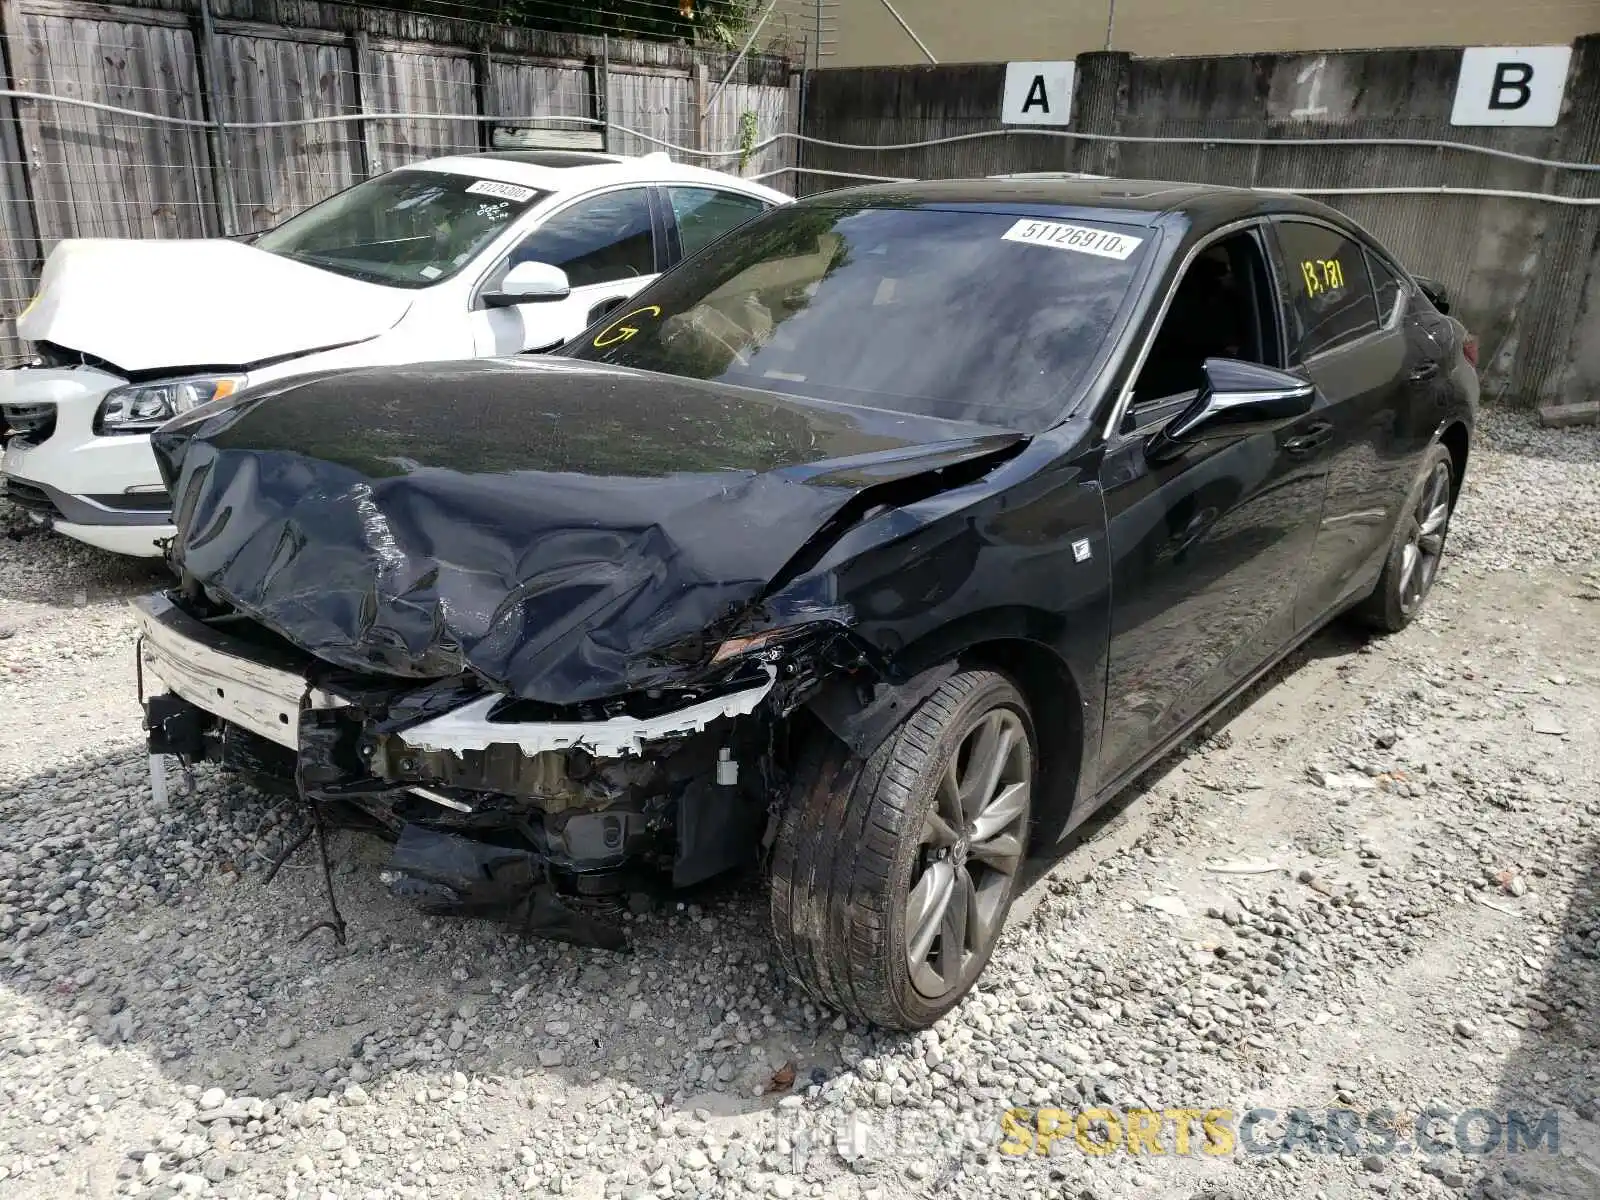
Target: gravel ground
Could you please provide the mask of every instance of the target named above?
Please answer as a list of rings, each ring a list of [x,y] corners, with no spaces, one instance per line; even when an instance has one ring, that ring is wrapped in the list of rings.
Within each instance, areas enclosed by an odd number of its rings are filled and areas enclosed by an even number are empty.
[[[1320,636],[1184,753],[1150,775],[1024,896],[981,989],[931,1033],[889,1037],[816,1008],[773,962],[760,887],[734,884],[634,922],[634,953],[619,955],[514,939],[489,923],[430,920],[386,896],[378,846],[344,834],[333,845],[350,946],[298,935],[324,915],[319,872],[304,852],[268,887],[261,875],[292,818],[272,800],[204,770],[193,792],[153,805],[140,746],[127,596],[159,586],[160,574],[18,526],[0,540],[0,1000],[0,1196],[282,1197],[735,1196],[1287,1197],[1600,1195],[1600,576],[1600,430],[1544,432],[1516,417],[1486,420],[1441,580],[1424,617],[1401,637],[1365,644],[1339,629]],[[1160,1135],[1165,1154],[1089,1153],[1068,1136],[1049,1155],[1001,1153],[1005,1109],[1042,1108],[1307,1110],[1323,1132],[1270,1121],[1231,1154],[1177,1153],[1176,1119]],[[1555,1152],[1469,1154],[1484,1138],[1448,1138],[1423,1154],[1406,1119],[1429,1109],[1555,1114]],[[1330,1107],[1399,1113],[1405,1152],[1328,1138]]]

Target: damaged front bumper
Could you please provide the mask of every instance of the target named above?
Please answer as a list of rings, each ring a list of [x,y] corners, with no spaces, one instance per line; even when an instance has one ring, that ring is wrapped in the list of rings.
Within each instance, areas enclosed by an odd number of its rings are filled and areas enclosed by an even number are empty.
[[[393,891],[439,910],[506,916],[533,932],[606,945],[621,940],[606,914],[634,893],[690,886],[756,858],[769,822],[781,717],[795,701],[795,670],[759,656],[733,664],[712,684],[565,710],[484,691],[466,677],[430,682],[353,674],[305,654],[250,621],[203,617],[165,593],[132,602],[140,636],[140,688],[155,787],[163,788],[168,760],[221,762],[296,793],[317,825],[372,830],[395,844],[386,878]]]

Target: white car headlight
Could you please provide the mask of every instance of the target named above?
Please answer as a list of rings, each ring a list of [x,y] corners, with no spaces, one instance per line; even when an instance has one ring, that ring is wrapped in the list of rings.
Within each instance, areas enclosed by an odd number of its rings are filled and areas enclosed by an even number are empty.
[[[177,416],[208,402],[230,396],[245,384],[245,375],[210,375],[179,378],[130,385],[108,392],[100,404],[97,423],[101,433],[149,432]]]

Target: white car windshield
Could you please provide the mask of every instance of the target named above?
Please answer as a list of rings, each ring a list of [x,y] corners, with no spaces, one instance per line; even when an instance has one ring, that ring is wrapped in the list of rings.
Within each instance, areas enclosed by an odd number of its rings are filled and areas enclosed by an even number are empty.
[[[524,212],[549,194],[528,186],[460,174],[421,170],[399,170],[368,180],[301,213],[255,239],[255,247],[335,273],[380,284],[408,288],[428,287],[454,275]]]

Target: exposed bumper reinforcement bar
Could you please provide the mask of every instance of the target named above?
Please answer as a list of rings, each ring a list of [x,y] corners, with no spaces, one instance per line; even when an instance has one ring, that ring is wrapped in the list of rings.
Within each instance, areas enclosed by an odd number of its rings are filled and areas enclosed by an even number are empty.
[[[311,688],[303,671],[290,662],[273,663],[270,652],[251,646],[246,657],[236,642],[183,612],[162,594],[137,597],[131,602],[141,634],[143,662],[175,694],[204,711],[287,748],[298,749],[299,713],[303,707],[318,709],[337,707],[345,702],[321,690]]]

